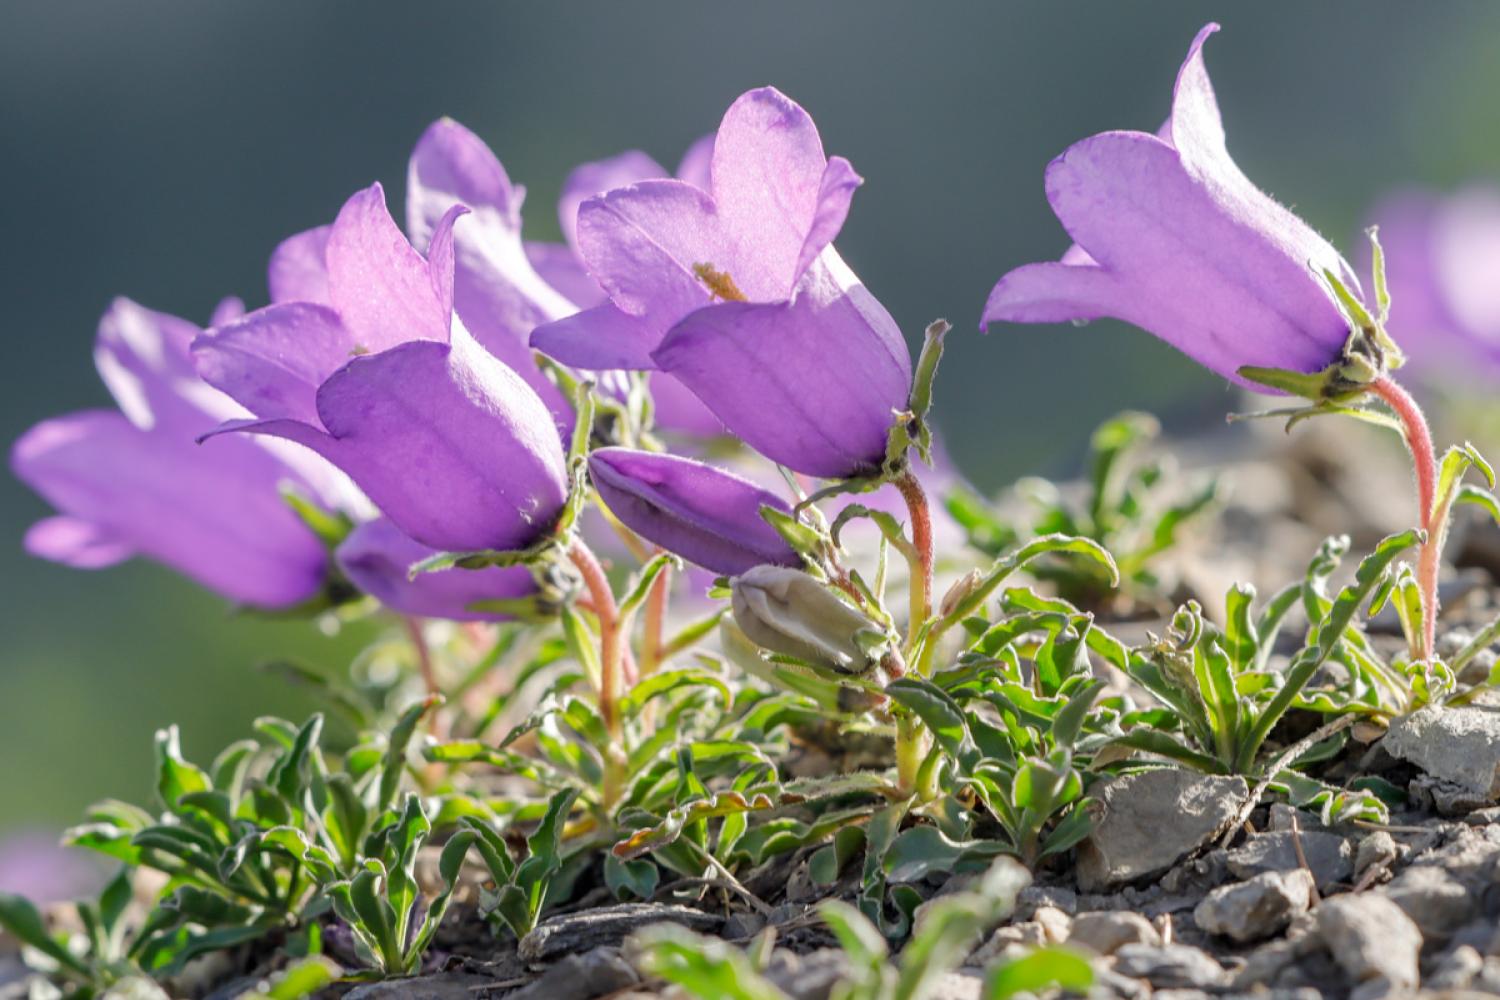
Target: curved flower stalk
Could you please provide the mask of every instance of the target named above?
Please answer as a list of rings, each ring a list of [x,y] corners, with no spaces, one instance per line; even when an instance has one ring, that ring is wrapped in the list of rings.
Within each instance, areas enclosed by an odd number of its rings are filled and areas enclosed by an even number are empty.
[[[1249,366],[1316,374],[1339,361],[1351,334],[1350,324],[1323,280],[1325,272],[1356,289],[1359,283],[1339,253],[1303,221],[1255,187],[1230,158],[1214,93],[1203,61],[1202,46],[1219,25],[1209,24],[1198,33],[1177,76],[1170,116],[1160,132],[1110,131],[1079,141],[1050,163],[1046,171],[1047,200],[1076,245],[1059,261],[1025,265],[1006,274],[991,292],[981,322],[1052,323],[1114,317],[1144,328],[1231,382],[1252,385],[1240,369]]]
[[[1391,301],[1387,327],[1408,352],[1413,365],[1425,380],[1439,379],[1479,388],[1478,380],[1500,369],[1500,287],[1494,277],[1500,273],[1500,185],[1475,183],[1446,196],[1419,190],[1400,191],[1379,202],[1369,220],[1378,231],[1389,279]]]
[[[350,198],[329,232],[325,252],[330,306],[311,302],[279,302],[204,334],[192,343],[198,369],[205,379],[245,405],[258,419],[230,421],[206,436],[236,431],[283,438],[307,446],[347,473],[393,523],[413,539],[435,549],[459,551],[524,549],[551,529],[569,493],[565,459],[552,417],[540,398],[516,373],[480,347],[453,314],[453,222],[463,210],[451,208],[435,230],[426,260],[405,241],[387,212],[378,183]]]
[[[510,608],[518,609],[539,592],[531,570],[523,566],[493,566],[470,570],[451,568],[412,575],[410,568],[437,553],[406,536],[388,519],[380,518],[357,526],[338,547],[335,554],[339,567],[352,584],[390,609],[403,614],[460,621],[506,621],[517,616]]]
[[[912,382],[911,362],[896,324],[831,248],[860,179],[844,159],[826,159],[814,124],[802,108],[771,87],[746,93],[729,109],[713,142],[710,192],[678,180],[646,180],[585,201],[578,212],[578,245],[589,272],[608,293],[610,302],[536,329],[531,344],[565,363],[592,369],[660,369],[680,379],[737,435],[758,451],[796,471],[832,479],[872,474],[883,460],[894,413],[906,409]]]
[[[201,330],[190,323],[119,298],[101,320],[95,351],[96,366],[119,406],[119,411],[84,411],[45,421],[21,436],[10,453],[13,472],[60,511],[32,526],[25,539],[29,553],[77,568],[103,568],[139,554],[162,563],[236,602],[264,608],[288,608],[315,598],[327,582],[329,563],[326,547],[280,495],[284,486],[328,500],[329,477],[306,461],[290,461],[255,441],[230,439],[199,448],[194,439],[244,412],[234,401],[204,383],[193,370],[188,347]],[[236,311],[232,303],[220,315]]]
[[[647,540],[709,570],[724,574],[737,574],[763,564],[797,567],[802,558],[760,514],[765,506],[790,516],[791,508],[781,498],[729,472],[689,459],[622,448],[605,448],[594,451],[589,460],[591,479],[603,502],[620,521]]]

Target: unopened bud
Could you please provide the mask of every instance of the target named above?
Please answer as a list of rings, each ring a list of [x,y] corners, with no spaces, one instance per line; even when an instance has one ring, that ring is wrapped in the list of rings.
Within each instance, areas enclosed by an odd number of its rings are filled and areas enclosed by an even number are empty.
[[[797,570],[767,565],[756,567],[732,580],[732,611],[736,624],[750,639],[762,648],[845,673],[863,674],[879,662],[886,651],[886,641],[879,625],[848,604],[812,576]]]
[[[974,569],[953,583],[944,595],[939,604],[939,617],[945,617],[951,615],[961,602],[974,593],[983,580],[983,576],[978,569]]]

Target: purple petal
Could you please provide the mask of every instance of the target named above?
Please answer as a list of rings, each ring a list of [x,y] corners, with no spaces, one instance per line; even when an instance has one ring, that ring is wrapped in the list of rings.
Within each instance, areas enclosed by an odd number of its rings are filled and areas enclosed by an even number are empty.
[[[767,505],[788,513],[790,508],[781,498],[731,473],[684,458],[620,448],[602,448],[590,454],[590,475],[604,503],[625,525],[649,541],[717,573],[736,574],[764,563],[799,567],[800,558],[758,512]]]
[[[461,621],[505,621],[512,616],[496,612],[472,610],[474,603],[487,600],[510,600],[526,598],[538,590],[531,572],[525,567],[492,567],[478,570],[452,569],[431,572],[410,578],[409,567],[436,552],[405,536],[390,520],[382,518],[358,526],[339,547],[336,554],[338,564],[354,585],[392,610],[405,614]]]
[[[513,185],[499,160],[483,141],[471,131],[452,119],[443,118],[429,126],[415,146],[408,165],[407,218],[413,241],[419,244],[428,243],[440,220],[454,204],[464,204],[478,215],[486,215],[519,235],[524,188]]]
[[[1449,197],[1438,211],[1433,232],[1433,265],[1455,324],[1473,346],[1493,359],[1500,358],[1500,188],[1487,185],[1473,185]]]
[[[822,214],[824,195],[831,201],[818,238],[824,245],[836,235],[848,205],[847,192],[840,194],[854,175],[846,162],[825,179],[830,167],[814,122],[803,108],[775,88],[767,87],[744,93],[726,112],[715,139],[712,164],[712,191],[715,205],[727,228],[744,239],[754,238],[756,263],[775,287],[757,293],[746,285],[751,280],[723,263],[713,263],[731,273],[753,301],[787,297],[801,270],[798,263],[805,257],[810,262],[821,249],[809,247],[815,220]]]
[[[589,270],[621,310],[639,316],[651,313],[673,319],[710,301],[710,294],[694,270],[703,263],[731,273],[737,282],[744,279],[732,269],[738,251],[716,216],[713,200],[705,193],[682,182],[670,179],[645,181],[589,199],[579,208],[577,233],[578,249]]]
[[[648,370],[656,367],[651,353],[661,341],[661,331],[658,324],[647,318],[628,315],[610,304],[603,304],[539,327],[531,334],[530,342],[532,347],[564,364],[580,368],[599,371],[615,369]]]
[[[657,372],[651,376],[650,386],[653,404],[653,417],[656,427],[661,430],[702,437],[711,437],[725,434],[726,430],[721,420],[677,378],[665,372]]]
[[[793,281],[798,280],[839,233],[846,220],[854,191],[863,183],[863,179],[855,173],[848,161],[841,157],[834,157],[829,161],[822,178],[813,217],[795,266]]]
[[[103,525],[67,515],[55,515],[36,522],[26,531],[23,546],[31,555],[78,569],[100,569],[115,565],[133,556],[135,552],[131,546],[115,537]]]
[[[232,322],[244,316],[246,312],[244,301],[236,296],[229,296],[220,300],[211,314],[209,326],[214,327]]]
[[[206,382],[230,396],[256,416],[264,418],[288,418],[310,423],[317,422],[316,395],[319,386],[354,356],[354,338],[331,309],[313,304],[295,302],[270,306],[198,338],[192,346],[198,373]]]
[[[434,231],[433,246],[437,251],[432,266],[408,242],[387,211],[382,187],[378,183],[350,197],[333,225],[326,252],[330,301],[359,347],[375,353],[412,340],[445,341],[448,335],[452,311],[452,257],[443,253],[454,217],[447,213]],[[441,273],[442,256],[448,257],[446,274]]]
[[[792,302],[776,304],[728,302],[697,311],[675,327],[653,355],[661,368],[677,377],[715,412],[731,432],[768,457],[804,474],[833,478],[872,473],[883,458],[894,413],[907,407],[912,375],[909,355],[896,323],[831,250],[804,278]]]
[[[114,545],[150,557],[237,601],[263,607],[285,607],[303,602],[321,589],[327,565],[324,547],[281,499],[276,489],[280,481],[294,477],[270,453],[252,441],[229,440],[199,448],[191,439],[162,431],[141,431],[116,412],[89,411],[47,421],[31,429],[15,444],[11,457],[13,472],[70,519],[93,526],[98,546]],[[42,529],[34,551],[49,558],[64,554],[72,564],[107,564],[108,549],[97,549],[89,556],[86,534],[78,534],[79,548],[62,547],[55,527]]]
[[[95,344],[94,357],[98,372],[124,414],[137,426],[146,430],[161,423],[194,425],[195,431],[229,415],[228,401],[206,396],[201,390],[190,356],[190,345],[201,329],[183,319],[148,309],[126,298],[117,298],[101,319]]]
[[[696,140],[690,145],[679,163],[675,175],[679,179],[707,192],[711,190],[711,177],[712,161],[715,142],[715,133],[710,132]]]
[[[1108,132],[1077,142],[1047,168],[1047,194],[1055,213],[1080,250],[1056,264],[1028,265],[1005,276],[990,295],[983,321],[1047,322],[1110,315],[1144,327],[1227,379],[1244,384],[1237,369],[1248,364],[1313,372],[1338,358],[1347,337],[1347,325],[1318,273],[1324,267],[1347,277],[1353,274],[1337,252],[1302,221],[1254,187],[1228,157],[1216,103],[1200,54],[1203,42],[1217,27],[1209,24],[1195,40],[1177,80],[1172,116],[1164,130],[1170,141],[1140,132]]]
[[[280,243],[273,252],[268,265],[268,285],[271,303],[298,301],[330,305],[326,251],[333,226],[325,225],[293,235]]]
[[[576,236],[578,211],[583,202],[597,195],[644,180],[668,177],[666,169],[645,153],[637,150],[631,150],[606,159],[582,164],[569,173],[564,182],[558,208],[560,226],[566,243],[573,248],[577,246]]]
[[[603,290],[586,271],[570,246],[564,244],[527,241],[524,246],[527,259],[540,276],[554,289],[580,308],[589,308],[603,303],[608,300]]]
[[[522,548],[539,538],[553,523],[568,493],[565,460],[553,420],[543,403],[518,376],[455,327],[452,346],[422,341],[405,344],[379,354],[355,358],[323,384],[318,393],[318,412],[326,436],[306,424],[284,420],[228,428],[279,436],[311,446],[348,474],[378,508],[411,537],[434,548],[457,551]]]

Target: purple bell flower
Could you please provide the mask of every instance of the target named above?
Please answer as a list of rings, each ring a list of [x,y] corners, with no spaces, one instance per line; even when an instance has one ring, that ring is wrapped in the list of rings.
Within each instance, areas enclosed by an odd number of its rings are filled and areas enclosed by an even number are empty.
[[[614,447],[595,450],[589,457],[590,476],[605,506],[626,526],[651,542],[715,573],[737,574],[764,563],[797,568],[802,559],[760,515],[762,505],[790,513],[789,505],[772,493],[736,475],[705,464],[677,456]]]
[[[678,378],[713,411],[730,431],[767,456],[805,474],[834,478],[874,472],[881,462],[894,412],[906,408],[911,384],[911,361],[898,327],[831,248],[860,179],[843,158],[827,159],[811,117],[799,106],[771,87],[748,92],[731,106],[713,140],[708,190],[680,180],[645,180],[585,201],[577,213],[577,244],[589,272],[605,290],[610,301],[535,330],[531,344],[566,363],[592,369],[660,369]]]
[[[435,552],[406,536],[389,519],[381,518],[357,526],[339,546],[335,554],[339,567],[356,587],[390,609],[407,615],[463,621],[504,621],[513,617],[497,611],[474,610],[475,603],[488,600],[513,600],[531,597],[538,589],[531,571],[524,566],[437,570],[410,577],[410,567]]]
[[[1379,227],[1391,298],[1387,329],[1407,354],[1411,364],[1429,378],[1473,380],[1500,370],[1500,185],[1476,183],[1445,197],[1427,191],[1402,191],[1383,200],[1373,212],[1371,222]]]
[[[276,303],[198,337],[192,348],[202,378],[241,402],[259,419],[231,421],[212,433],[243,431],[287,439],[305,445],[345,472],[405,534],[434,549],[460,551],[525,548],[552,526],[568,494],[565,457],[551,413],[525,380],[478,344],[454,314],[454,223],[464,209],[451,207],[433,230],[426,260],[406,241],[387,211],[378,183],[350,198],[326,236],[327,305],[301,301]]]
[[[149,557],[240,603],[267,608],[291,607],[314,597],[324,585],[329,564],[325,547],[282,499],[279,488],[286,484],[327,502],[330,479],[313,456],[292,456],[249,439],[220,441],[201,447],[194,440],[221,422],[245,413],[232,400],[202,382],[192,368],[189,345],[201,330],[190,323],[119,298],[102,318],[95,350],[96,367],[120,408],[79,412],[40,423],[18,439],[10,455],[13,472],[61,512],[32,526],[24,542],[31,554],[78,568],[102,568],[136,555]],[[221,307],[221,316],[238,311],[233,303]]]
[[[1202,45],[1219,26],[1211,23],[1198,33],[1178,74],[1170,117],[1158,134],[1113,130],[1077,142],[1049,165],[1046,174],[1047,200],[1076,245],[1059,261],[1025,265],[1005,275],[992,291],[982,318],[985,328],[997,321],[1048,323],[1115,317],[1144,328],[1232,382],[1250,385],[1238,372],[1244,365],[1317,373],[1339,360],[1349,335],[1348,325],[1321,275],[1326,269],[1354,290],[1359,283],[1339,253],[1303,221],[1254,186],[1230,158],[1216,101],[1202,56]]]

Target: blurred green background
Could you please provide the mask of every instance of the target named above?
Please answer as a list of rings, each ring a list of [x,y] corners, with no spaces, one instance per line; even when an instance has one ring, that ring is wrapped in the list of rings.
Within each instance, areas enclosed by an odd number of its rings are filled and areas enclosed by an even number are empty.
[[[1166,114],[1173,75],[1196,29],[1212,17],[1226,26],[1207,51],[1234,153],[1247,174],[1347,249],[1365,206],[1387,186],[1410,181],[1449,185],[1500,166],[1500,6],[1489,3],[1043,3],[761,0],[747,4],[674,3],[224,2],[9,0],[0,16],[0,229],[3,233],[0,437],[9,442],[40,417],[109,402],[89,360],[96,319],[116,293],[202,321],[223,294],[264,302],[264,259],[280,237],[331,218],[346,195],[377,178],[399,199],[408,148],[431,119],[450,114],[483,135],[529,192],[528,235],[556,239],[555,197],[568,167],[635,146],[671,165],[743,89],[774,82],[813,112],[830,151],[846,155],[867,179],[839,248],[909,332],[942,315],[956,324],[940,388],[939,419],[962,470],[987,490],[1022,472],[1068,472],[1097,420],[1125,406],[1152,408],[1178,427],[1220,418],[1230,399],[1223,385],[1142,333],[1103,321],[1085,330],[1010,327],[981,338],[976,321],[989,287],[1009,266],[1058,254],[1067,244],[1043,200],[1042,167],[1073,140],[1107,128],[1155,129]],[[7,476],[0,491],[0,831],[64,825],[97,796],[146,797],[152,729],[179,720],[189,753],[206,757],[264,712],[299,714],[308,706],[299,693],[253,672],[254,663],[283,654],[342,670],[358,637],[321,637],[310,625],[255,621],[157,567],[140,564],[90,575],[26,559],[18,540],[44,505]]]

